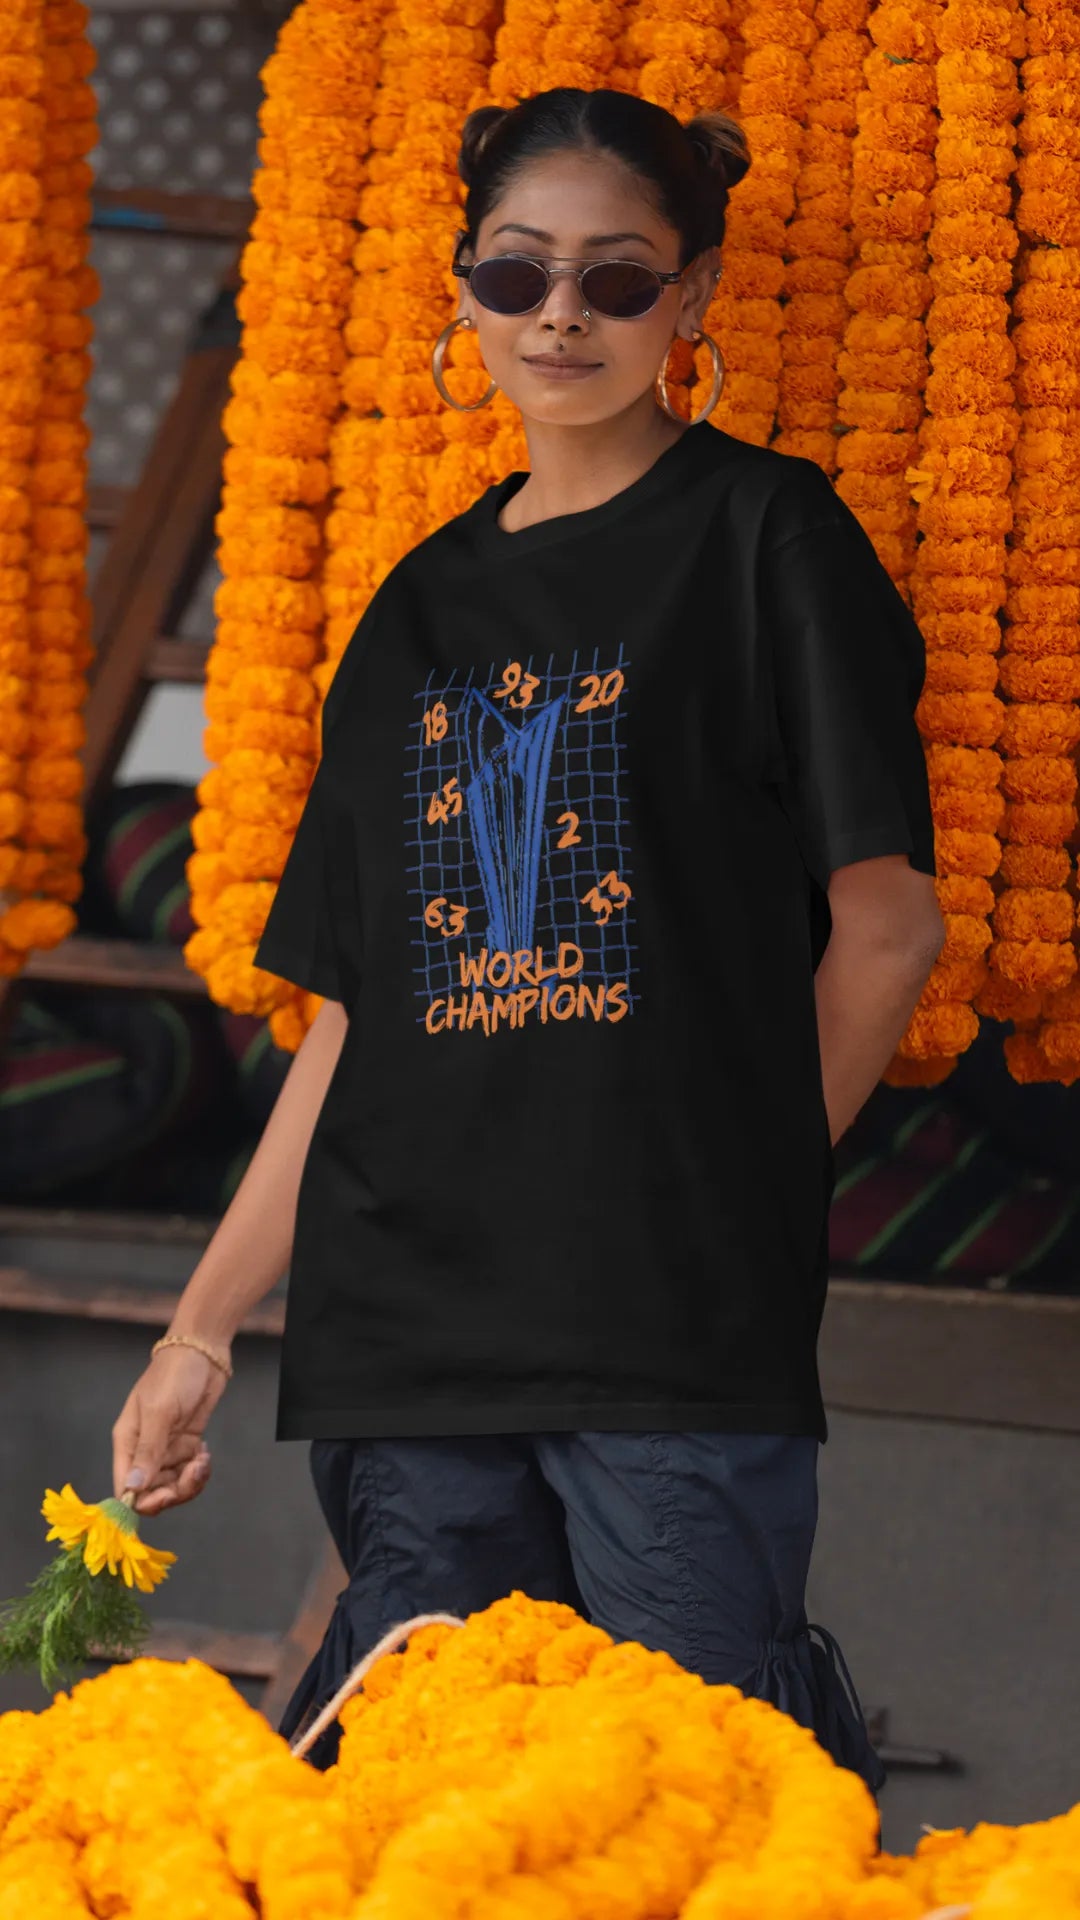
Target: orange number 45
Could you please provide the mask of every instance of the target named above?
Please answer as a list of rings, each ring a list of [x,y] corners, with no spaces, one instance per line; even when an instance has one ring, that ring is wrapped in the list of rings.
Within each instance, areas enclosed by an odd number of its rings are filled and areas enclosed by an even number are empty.
[[[458,788],[458,778],[454,775],[442,788],[441,795],[437,792],[431,798],[426,816],[428,824],[447,821],[451,816],[456,816],[462,812],[463,797]]]

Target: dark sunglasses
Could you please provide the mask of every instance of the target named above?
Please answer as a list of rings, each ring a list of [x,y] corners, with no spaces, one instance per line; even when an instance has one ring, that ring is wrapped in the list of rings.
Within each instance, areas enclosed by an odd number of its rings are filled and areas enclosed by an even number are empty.
[[[594,261],[582,267],[549,268],[541,261],[522,254],[510,253],[481,260],[471,266],[456,262],[451,271],[466,280],[477,301],[487,309],[503,315],[523,315],[541,306],[557,273],[574,275],[585,307],[609,317],[627,319],[642,316],[655,306],[665,285],[675,284],[683,278],[682,271],[659,272],[637,261],[615,259]]]

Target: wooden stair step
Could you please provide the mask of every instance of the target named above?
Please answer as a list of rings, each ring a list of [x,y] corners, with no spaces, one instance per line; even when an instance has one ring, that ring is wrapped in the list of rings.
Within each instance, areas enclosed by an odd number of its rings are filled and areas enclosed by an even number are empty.
[[[206,1246],[218,1223],[218,1218],[131,1210],[118,1211],[5,1203],[0,1205],[0,1237],[18,1235],[54,1240],[78,1239],[81,1259],[86,1262],[86,1243],[112,1242],[179,1247]]]
[[[118,524],[129,503],[132,490],[126,486],[95,484],[88,488],[86,512],[86,519],[91,531],[109,531]]]
[[[149,681],[176,684],[202,684],[205,680],[206,664],[211,642],[204,640],[190,640],[172,636],[160,636],[151,646],[144,665],[144,678]]]
[[[170,946],[73,934],[55,948],[32,951],[20,979],[55,982],[88,986],[180,993],[189,996],[206,997],[206,981],[186,965],[181,950]]]
[[[92,196],[91,228],[100,231],[124,231],[149,235],[238,242],[247,236],[256,209],[252,198],[200,192],[171,192],[153,188],[107,188],[95,185]]]
[[[0,1264],[0,1312],[17,1312],[98,1321],[103,1323],[165,1327],[171,1323],[183,1289],[156,1284],[104,1284],[95,1276],[51,1272],[20,1264]],[[284,1296],[272,1294],[249,1310],[240,1328],[242,1334],[280,1337],[284,1327]]]
[[[275,1634],[229,1630],[186,1620],[155,1620],[139,1657],[182,1662],[190,1658],[197,1658],[227,1677],[271,1680],[277,1671],[282,1638]],[[92,1657],[113,1660],[95,1648]]]

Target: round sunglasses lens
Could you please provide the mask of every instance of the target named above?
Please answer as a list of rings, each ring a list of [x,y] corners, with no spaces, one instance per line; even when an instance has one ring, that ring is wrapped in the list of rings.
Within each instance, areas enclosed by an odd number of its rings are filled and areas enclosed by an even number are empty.
[[[656,303],[661,291],[661,284],[650,269],[635,262],[598,262],[584,270],[581,284],[582,294],[587,304],[610,317],[627,318],[638,316],[650,310]]]
[[[545,273],[535,262],[496,257],[480,262],[474,267],[470,280],[471,289],[482,305],[492,311],[506,315],[526,313],[539,305],[544,296],[547,280]]]

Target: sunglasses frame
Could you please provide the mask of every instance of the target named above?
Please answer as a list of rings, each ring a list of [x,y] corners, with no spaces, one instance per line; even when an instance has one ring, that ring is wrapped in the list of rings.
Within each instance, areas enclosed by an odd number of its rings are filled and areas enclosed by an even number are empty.
[[[452,273],[466,280],[481,307],[485,305],[471,285],[471,277],[476,268],[493,260],[522,261],[539,267],[546,277],[546,284],[540,297],[533,305],[510,314],[502,313],[500,317],[521,317],[542,307],[550,293],[552,281],[559,275],[571,275],[576,279],[579,293],[585,306],[590,305],[581,283],[583,275],[593,267],[611,265],[632,265],[653,276],[658,284],[656,299],[640,313],[631,315],[610,314],[592,303],[604,317],[619,320],[638,319],[653,311],[658,303],[664,286],[676,284],[683,279],[686,269],[662,272],[641,261],[613,257],[587,261],[583,266],[551,268],[542,260],[522,252],[509,252],[484,258],[469,265],[459,262],[453,262]],[[484,308],[488,311],[502,312],[498,309]]]

